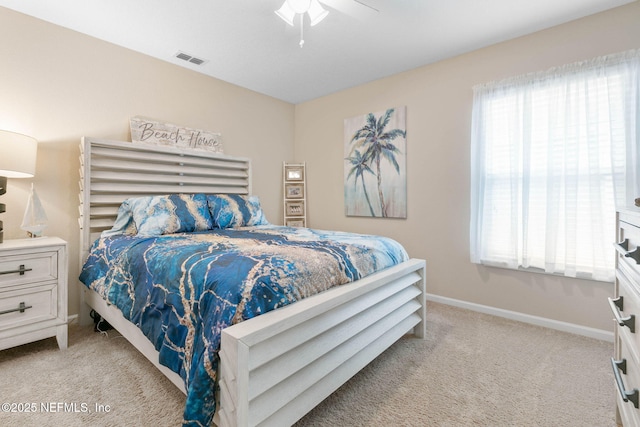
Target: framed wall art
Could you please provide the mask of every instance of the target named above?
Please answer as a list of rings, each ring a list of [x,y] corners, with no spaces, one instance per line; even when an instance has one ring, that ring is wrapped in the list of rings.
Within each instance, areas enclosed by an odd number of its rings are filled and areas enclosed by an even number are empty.
[[[286,212],[286,216],[304,216],[305,214],[304,205],[304,201],[287,201],[285,205]]]
[[[290,218],[286,220],[285,225],[291,227],[304,227],[306,226],[305,221],[306,220],[302,218],[300,219],[296,219]]]
[[[304,199],[304,184],[300,183],[301,184],[285,183],[285,198],[290,199]]]
[[[139,116],[130,117],[130,129],[132,142],[176,147],[183,149],[197,149],[219,153],[223,153],[222,141],[222,137],[220,133],[197,129],[190,128]]]
[[[285,181],[304,181],[304,167],[301,165],[285,165]]]
[[[406,135],[406,107],[396,107],[379,112],[371,113],[344,120],[344,190],[345,212],[346,216],[356,216],[394,218],[406,218],[407,212]]]

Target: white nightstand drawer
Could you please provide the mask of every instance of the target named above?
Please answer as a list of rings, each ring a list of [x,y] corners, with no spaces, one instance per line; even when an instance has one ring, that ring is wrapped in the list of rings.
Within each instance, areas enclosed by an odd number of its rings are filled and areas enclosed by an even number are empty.
[[[0,257],[0,290],[9,286],[20,284],[36,283],[48,280],[56,280],[58,276],[57,265],[57,251],[55,251],[18,255],[10,255]]]
[[[39,322],[56,318],[57,314],[57,309],[55,295],[56,289],[55,285],[40,286],[42,287],[29,288],[18,291],[0,293],[0,333],[4,330],[28,324]]]

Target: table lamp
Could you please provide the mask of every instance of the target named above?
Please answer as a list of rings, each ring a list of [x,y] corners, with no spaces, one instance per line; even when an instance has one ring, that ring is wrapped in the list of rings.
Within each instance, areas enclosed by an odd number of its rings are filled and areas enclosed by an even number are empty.
[[[7,178],[28,178],[33,177],[35,173],[37,149],[37,141],[33,138],[21,134],[3,130],[0,130],[0,195],[5,194],[7,185]],[[3,224],[0,220],[0,243],[3,243]],[[6,212],[6,208],[5,204],[0,203],[0,213]]]

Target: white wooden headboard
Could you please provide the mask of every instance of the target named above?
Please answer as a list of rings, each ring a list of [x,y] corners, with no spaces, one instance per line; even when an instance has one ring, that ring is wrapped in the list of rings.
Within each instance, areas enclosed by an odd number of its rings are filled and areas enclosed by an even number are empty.
[[[102,231],[111,228],[116,218],[118,207],[126,198],[149,195],[177,193],[206,193],[251,194],[251,159],[197,150],[189,150],[127,142],[112,141],[83,137],[80,147],[80,216],[79,220],[81,245],[80,256],[81,263],[85,260],[91,245],[99,236]]]

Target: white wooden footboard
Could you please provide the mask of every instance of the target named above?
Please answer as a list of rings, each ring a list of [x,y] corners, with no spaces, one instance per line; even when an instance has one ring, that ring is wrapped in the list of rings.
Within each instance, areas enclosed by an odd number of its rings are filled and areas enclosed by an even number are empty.
[[[411,260],[367,278],[300,301],[294,304],[223,330],[222,334],[219,420],[222,426],[285,426],[295,422],[339,387],[402,336],[412,330],[417,337],[424,337],[426,309],[425,300],[425,260]]]

